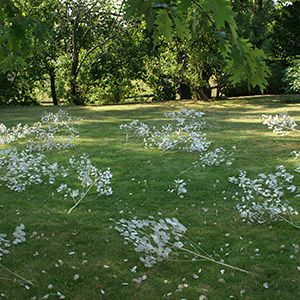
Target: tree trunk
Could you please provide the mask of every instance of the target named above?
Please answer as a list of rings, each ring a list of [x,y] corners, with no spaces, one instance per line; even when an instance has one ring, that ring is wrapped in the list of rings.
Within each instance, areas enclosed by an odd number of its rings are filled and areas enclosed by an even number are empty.
[[[70,83],[71,87],[71,98],[72,102],[76,105],[80,105],[84,104],[80,98],[79,96],[77,82],[77,75],[78,75],[77,71],[79,63],[79,56],[77,36],[77,32],[80,19],[80,13],[79,11],[75,19],[74,24],[72,38],[73,46],[72,57],[73,61],[72,62],[71,75],[71,79]]]
[[[55,76],[54,71],[51,75],[50,73],[51,90],[51,92],[53,103],[54,105],[58,105],[58,103],[56,91],[55,80]]]
[[[181,77],[182,82],[179,82],[179,87],[177,90],[178,93],[180,97],[180,99],[192,99],[191,87],[190,86],[189,80],[186,79],[184,75]],[[187,58],[186,52],[182,50],[181,51],[180,46],[182,43],[181,39],[177,38],[175,39],[175,43],[177,51],[177,60],[178,64],[182,66],[182,70],[181,75],[186,70]]]
[[[194,91],[197,99],[207,101],[212,98],[212,90],[209,84],[209,81],[212,75],[212,71],[208,64],[206,63],[205,62],[200,72],[200,76],[199,85],[196,87]]]
[[[212,98],[211,88],[204,86],[200,86],[196,88],[195,88],[194,92],[195,92],[196,99],[199,100],[207,101]]]

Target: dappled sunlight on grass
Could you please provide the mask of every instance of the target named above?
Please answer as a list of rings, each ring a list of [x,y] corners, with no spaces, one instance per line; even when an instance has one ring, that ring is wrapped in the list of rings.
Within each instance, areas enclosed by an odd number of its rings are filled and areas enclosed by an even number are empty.
[[[11,299],[42,299],[46,294],[54,293],[50,297],[59,299],[57,291],[69,299],[141,299],[145,300],[170,299],[199,299],[200,295],[212,299],[282,299],[297,300],[300,292],[298,278],[300,270],[299,231],[285,222],[268,222],[261,224],[244,222],[235,207],[240,201],[231,197],[240,191],[238,186],[229,181],[228,177],[238,177],[241,171],[246,171],[249,178],[254,179],[260,174],[276,173],[276,166],[284,165],[291,174],[299,162],[291,153],[294,149],[299,151],[299,135],[293,132],[286,136],[277,136],[262,123],[261,114],[275,115],[285,110],[300,123],[300,104],[284,103],[281,97],[272,96],[210,102],[185,101],[93,107],[63,107],[70,115],[83,118],[79,126],[79,138],[74,141],[75,148],[60,150],[48,150],[43,152],[49,161],[67,167],[69,158],[73,156],[79,160],[83,153],[88,155],[93,166],[102,171],[110,167],[112,175],[111,182],[113,193],[107,197],[91,190],[69,215],[68,211],[74,204],[73,199],[57,193],[56,188],[66,182],[78,189],[82,188],[77,173],[66,177],[57,177],[53,184],[29,184],[23,193],[12,192],[1,180],[0,215],[1,233],[9,233],[22,222],[25,226],[26,242],[15,246],[10,256],[3,256],[1,263],[18,274],[37,281],[38,286],[29,286],[1,278],[1,291]],[[189,257],[175,255],[151,268],[146,268],[139,258],[143,253],[135,251],[134,245],[124,243],[123,237],[114,229],[115,221],[141,219],[148,219],[150,215],[157,223],[160,219],[175,218],[187,228],[185,235],[189,240],[184,245],[187,249],[191,242],[205,250],[212,258],[254,273],[248,274],[234,270],[193,257],[195,261],[188,261]],[[176,122],[165,117],[165,113],[180,112],[182,108],[204,112],[204,118],[216,126],[202,129],[211,143],[209,151],[224,147],[224,155],[234,151],[232,164],[225,165],[227,160],[210,166],[202,163],[199,152],[191,152],[175,148],[164,152],[155,147],[146,149],[142,137],[131,136],[126,144],[124,131],[118,126],[137,120],[158,128],[169,123],[174,126]],[[0,110],[2,123],[9,127],[19,123],[32,125],[39,120],[43,111],[56,112],[62,107],[44,106],[28,108],[6,108]],[[300,210],[298,197],[289,194],[286,198],[295,210]],[[174,183],[185,183],[186,192],[179,193]],[[1,145],[0,150],[19,145],[17,143]],[[294,222],[300,224],[299,216],[294,216]],[[2,270],[0,276],[6,278],[7,274]],[[299,183],[295,180],[294,185],[298,187]]]

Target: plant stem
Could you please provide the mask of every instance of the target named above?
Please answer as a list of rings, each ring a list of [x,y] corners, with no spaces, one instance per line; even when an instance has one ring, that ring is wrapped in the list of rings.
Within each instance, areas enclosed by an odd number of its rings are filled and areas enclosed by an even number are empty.
[[[251,274],[251,272],[245,270],[222,262],[214,260],[213,258],[202,255],[198,253],[185,248],[182,248],[174,245],[170,243],[168,243],[169,245],[178,249],[189,253],[204,259],[215,263],[232,269],[243,272],[249,274]]]
[[[6,267],[4,265],[0,264],[0,267],[4,269],[4,270],[18,278],[19,278],[19,280],[25,283],[29,284],[33,286],[37,286],[37,284],[35,284],[21,276],[12,271]]]
[[[300,229],[300,226],[295,225],[294,223],[281,216],[279,216],[280,219],[286,222],[294,227],[298,229]]]
[[[193,168],[197,166],[196,164],[192,166],[185,170],[181,172],[178,176],[180,176]]]
[[[72,212],[72,210],[76,208],[87,194],[94,185],[95,184],[95,180],[92,185],[91,183],[91,185],[83,195],[75,204],[68,212],[68,214]]]

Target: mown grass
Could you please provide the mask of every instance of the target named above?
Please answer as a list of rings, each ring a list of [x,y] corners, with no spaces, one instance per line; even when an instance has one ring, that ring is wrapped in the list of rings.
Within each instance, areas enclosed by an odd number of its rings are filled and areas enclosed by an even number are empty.
[[[228,176],[238,176],[240,170],[245,170],[251,178],[262,172],[275,172],[276,165],[284,164],[291,172],[297,162],[289,154],[294,150],[299,150],[299,136],[295,133],[282,137],[276,136],[262,124],[261,115],[281,113],[285,108],[300,124],[300,105],[292,98],[267,98],[215,102],[209,103],[187,101],[145,104],[133,104],[97,107],[64,107],[70,115],[83,118],[75,149],[47,153],[48,160],[64,164],[71,155],[78,157],[84,153],[89,155],[94,165],[103,170],[110,167],[114,176],[112,180],[113,195],[97,197],[93,192],[70,214],[66,213],[73,203],[62,198],[50,185],[30,186],[22,193],[12,192],[2,184],[0,200],[1,233],[11,233],[21,222],[26,225],[27,241],[10,249],[11,253],[0,262],[14,272],[38,284],[28,289],[21,284],[3,278],[14,278],[0,268],[0,294],[9,299],[41,299],[46,295],[51,299],[59,299],[58,291],[68,299],[135,299],[140,300],[175,299],[198,299],[202,295],[209,299],[300,299],[299,277],[300,255],[294,251],[294,245],[300,244],[299,230],[283,222],[250,225],[242,221],[234,207],[238,203],[230,197],[237,191],[237,187],[228,181]],[[170,151],[163,154],[157,150],[144,149],[138,142],[130,144],[125,152],[124,135],[119,125],[137,119],[148,124],[158,126],[167,121],[163,113],[180,110],[180,108],[195,109],[205,112],[207,120],[218,124],[219,128],[209,128],[205,130],[213,148],[222,147],[228,150],[236,146],[235,162],[232,166],[205,167],[193,168],[180,176],[187,184],[187,193],[182,200],[175,194],[166,191],[181,172],[191,167],[200,154],[181,151]],[[124,240],[114,228],[113,219],[147,218],[150,214],[156,218],[175,217],[188,228],[186,236],[196,242],[201,242],[201,246],[216,259],[224,259],[226,263],[253,272],[248,274],[228,269],[207,261],[164,261],[151,268],[144,267],[132,246],[124,244]],[[39,120],[43,111],[56,112],[60,108],[54,107],[18,108],[0,109],[1,122],[8,127],[21,123],[30,125]],[[293,207],[300,210],[299,198],[289,199]],[[138,284],[132,280],[147,274],[147,279]],[[177,291],[178,284],[188,284],[182,291]],[[137,265],[137,274],[130,270]],[[81,277],[74,280],[76,273]],[[193,278],[194,273],[198,275],[198,279]]]

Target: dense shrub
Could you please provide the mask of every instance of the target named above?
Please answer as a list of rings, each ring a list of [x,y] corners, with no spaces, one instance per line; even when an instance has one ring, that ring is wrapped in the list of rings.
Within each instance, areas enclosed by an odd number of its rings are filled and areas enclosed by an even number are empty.
[[[283,60],[274,60],[268,62],[268,65],[271,71],[271,75],[268,79],[268,86],[266,90],[266,93],[271,94],[281,94],[285,92],[287,87],[287,85],[283,80],[285,72],[285,71],[288,66],[287,62]]]
[[[296,59],[291,62],[290,66],[286,68],[284,76],[284,81],[286,84],[286,92],[291,93],[299,93],[300,91],[300,59]]]
[[[8,79],[8,77],[4,74],[0,72],[0,105],[4,105],[7,104],[8,99],[10,99],[14,96],[15,92],[12,84]]]
[[[176,89],[175,84],[172,79],[162,75],[158,77],[158,80],[151,82],[150,83],[151,88],[152,87],[154,94],[152,101],[164,101],[175,100],[176,98]]]
[[[38,105],[37,101],[31,96],[31,91],[22,79],[17,76],[13,76],[12,74],[5,74],[0,72],[0,105],[28,106]]]

